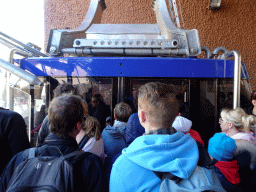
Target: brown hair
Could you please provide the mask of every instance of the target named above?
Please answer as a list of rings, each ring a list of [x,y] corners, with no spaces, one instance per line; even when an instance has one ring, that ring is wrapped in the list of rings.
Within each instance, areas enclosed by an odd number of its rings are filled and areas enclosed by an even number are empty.
[[[143,85],[139,88],[138,103],[139,108],[142,108],[147,114],[150,118],[148,118],[149,122],[153,125],[163,128],[171,128],[173,122],[175,118],[178,114],[179,106],[179,104],[177,100],[172,87],[166,84],[158,82],[151,82],[144,85]]]
[[[72,94],[77,95],[77,92],[75,88],[72,84],[67,82],[63,82],[63,83],[59,85],[53,90],[54,96],[55,97],[57,97],[65,93],[74,93]]]
[[[114,113],[116,120],[124,122],[127,122],[129,118],[129,117],[132,113],[132,109],[131,108],[127,103],[121,102],[117,104],[114,109]]]
[[[56,134],[62,137],[66,137],[69,133],[71,133],[75,126],[77,122],[82,122],[86,112],[84,102],[80,97],[72,94],[65,94],[60,96],[53,99],[50,104],[48,112],[49,123],[50,131],[55,134]]]
[[[85,134],[89,137],[95,137],[97,141],[98,140],[101,138],[101,133],[100,129],[101,127],[99,122],[96,117],[91,116],[87,116],[85,120],[85,122],[83,128],[85,132]]]

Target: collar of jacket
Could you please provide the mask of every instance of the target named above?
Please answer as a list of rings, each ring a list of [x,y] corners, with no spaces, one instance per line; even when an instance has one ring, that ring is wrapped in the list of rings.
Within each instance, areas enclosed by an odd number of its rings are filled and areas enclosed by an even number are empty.
[[[171,135],[176,133],[177,131],[173,128],[162,128],[164,129],[159,129],[151,130],[143,134],[146,135]]]
[[[78,148],[78,145],[75,139],[72,137],[68,135],[64,138],[52,133],[50,133],[46,138],[44,142],[44,144],[53,145],[60,145],[65,146],[74,147]]]
[[[124,127],[128,124],[126,122],[122,122],[122,121],[115,120],[114,123],[113,127],[117,128],[122,127]]]

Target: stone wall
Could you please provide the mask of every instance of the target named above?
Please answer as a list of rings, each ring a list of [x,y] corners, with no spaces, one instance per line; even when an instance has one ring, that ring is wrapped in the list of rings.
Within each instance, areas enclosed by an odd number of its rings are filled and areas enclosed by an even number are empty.
[[[209,10],[209,1],[205,0],[180,0],[181,8],[185,29],[197,29],[199,33],[201,45],[209,47],[212,51],[216,48],[221,46],[225,47],[229,50],[237,50],[242,55],[242,60],[247,66],[251,80],[252,88],[256,89],[256,79],[255,75],[256,69],[254,66],[256,62],[256,56],[254,55],[256,40],[255,36],[256,30],[256,0],[228,0],[222,1],[221,8],[222,9],[213,11]],[[47,41],[50,28],[51,29],[63,29],[67,27],[74,28],[78,27],[84,19],[90,4],[90,0],[45,0],[45,42]],[[105,0],[107,8],[102,15],[101,23],[111,23],[115,24],[122,23],[156,23],[156,20],[154,12],[151,7],[152,0]],[[181,15],[180,18],[182,22]]]

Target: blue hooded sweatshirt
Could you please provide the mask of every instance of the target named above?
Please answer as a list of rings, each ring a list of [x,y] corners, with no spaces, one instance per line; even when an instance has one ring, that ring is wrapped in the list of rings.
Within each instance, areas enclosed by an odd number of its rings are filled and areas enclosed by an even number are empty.
[[[105,153],[110,158],[114,157],[116,154],[121,153],[122,149],[124,149],[126,146],[125,140],[126,126],[127,123],[115,120],[113,127],[109,126],[108,126],[103,130],[102,137],[104,143],[104,147]]]
[[[185,179],[189,178],[197,165],[199,157],[199,153],[197,145],[194,139],[188,134],[184,135],[181,131],[171,135],[145,135],[139,137],[132,142],[128,148],[123,149],[122,154],[115,162],[112,169],[110,179],[110,192],[126,192],[136,192],[143,191],[158,192],[160,188],[161,180],[155,175],[153,171],[164,172],[169,172],[181,178]]]

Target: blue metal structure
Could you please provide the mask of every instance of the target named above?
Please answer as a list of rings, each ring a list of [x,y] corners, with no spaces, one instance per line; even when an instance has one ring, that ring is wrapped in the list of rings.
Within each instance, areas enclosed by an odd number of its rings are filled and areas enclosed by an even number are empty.
[[[58,80],[67,78],[68,80],[73,78],[81,80],[86,78],[98,85],[98,86],[106,84],[112,88],[107,93],[110,97],[110,105],[114,108],[115,104],[129,97],[134,97],[133,90],[138,88],[138,86],[150,81],[159,81],[170,84],[175,84],[177,88],[184,88],[180,99],[186,107],[187,112],[185,116],[192,120],[195,129],[200,132],[206,142],[216,132],[220,131],[218,123],[218,118],[220,110],[223,106],[220,95],[224,93],[226,95],[231,92],[233,93],[234,73],[235,60],[221,59],[208,59],[172,57],[95,57],[50,57],[38,58],[38,57],[15,60],[16,63],[20,64],[21,68],[30,72],[36,76],[45,79],[51,77]],[[249,80],[248,72],[244,63],[242,63],[241,70],[241,79],[244,83]],[[245,92],[245,89],[242,85],[241,94],[242,107],[249,102],[248,96]],[[93,87],[92,83],[90,86]]]
[[[234,78],[234,61],[232,60],[209,59],[187,58],[174,58],[152,57],[47,57],[43,58],[29,58],[15,61],[20,64],[21,68],[29,71],[37,76],[67,76],[90,77],[96,76],[101,77],[158,77],[181,78]],[[250,79],[245,65],[242,62],[242,71],[241,75],[242,79]]]
[[[46,110],[52,97],[53,89],[66,78],[72,84],[82,89],[81,93],[90,103],[89,93],[100,93],[113,109],[117,103],[129,98],[136,98],[135,93],[141,85],[151,81],[158,81],[172,85],[179,91],[177,98],[184,107],[184,116],[192,120],[194,127],[206,141],[215,133],[219,131],[218,118],[221,108],[228,104],[232,108],[240,107],[240,99],[242,107],[251,102],[249,94],[251,90],[248,73],[245,64],[241,62],[241,56],[236,50],[229,51],[224,47],[217,47],[212,53],[209,48],[200,45],[199,35],[197,29],[187,30],[180,28],[176,2],[174,1],[168,6],[164,0],[152,0],[152,7],[156,16],[157,24],[101,24],[100,17],[106,6],[103,0],[91,0],[87,14],[80,26],[75,29],[63,29],[59,30],[51,29],[46,50],[47,54],[40,52],[40,48],[32,44],[27,45],[1,32],[0,42],[11,49],[9,62],[0,59],[0,67],[15,75],[29,84],[26,90],[31,98],[29,117],[25,117],[31,122],[31,129],[37,127],[41,121],[37,113],[43,113],[43,118],[45,109],[36,110],[36,101],[41,102]],[[27,58],[14,60],[21,67],[13,66],[14,53]],[[8,88],[5,88],[10,105],[14,105],[13,99]],[[205,52],[206,59],[197,58],[203,51]],[[11,86],[7,80],[6,87]],[[234,60],[228,59],[234,56]]]

